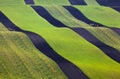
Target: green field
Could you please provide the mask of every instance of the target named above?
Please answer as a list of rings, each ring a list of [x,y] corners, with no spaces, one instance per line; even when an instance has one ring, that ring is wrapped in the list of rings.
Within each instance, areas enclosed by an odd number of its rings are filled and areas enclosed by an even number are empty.
[[[34,0],[36,5],[40,4],[41,5],[70,5],[69,0]]]
[[[20,5],[25,4],[24,0],[0,0],[0,5]]]
[[[78,20],[71,15],[66,9],[61,6],[56,5],[52,6],[48,6],[50,5],[46,6],[43,6],[53,17],[61,22],[66,25],[70,27],[89,27],[89,25],[87,25],[87,24],[83,22]]]
[[[62,5],[66,6],[70,4],[69,0],[34,0],[35,4],[35,5],[32,4],[32,6],[40,6],[44,7],[55,19],[60,21],[60,22],[69,27],[62,27],[61,25],[61,28],[56,27],[51,24],[46,20],[37,14],[32,8],[31,5],[25,5],[25,4],[24,0],[18,0],[20,1],[13,0],[7,1],[9,0],[1,0],[0,3],[0,11],[6,15],[10,20],[13,23],[18,27],[24,30],[33,32],[39,35],[45,39],[45,40],[55,52],[66,59],[71,62],[75,65],[81,70],[83,71],[83,73],[91,79],[120,79],[120,63],[117,62],[108,56],[101,50],[97,47],[70,29],[68,28],[83,28],[90,32],[90,33],[103,43],[119,51],[120,51],[120,35],[119,35],[114,31],[106,27],[93,27],[86,23],[75,18],[70,12],[65,9]],[[15,31],[8,31],[8,30],[0,21],[0,79],[68,79],[67,77],[62,71],[56,63],[50,58],[49,58],[36,48],[30,39],[23,33]],[[108,7],[104,7],[99,5],[96,1],[97,0],[84,0],[87,4],[87,6],[82,6],[76,5],[78,6],[72,6],[74,7],[81,11],[87,18],[93,21],[100,23],[109,27],[113,27],[120,28],[120,13]],[[0,20],[1,22],[1,18],[0,16]],[[44,41],[43,44],[44,46]]]
[[[56,18],[56,19],[60,21],[69,27],[81,27],[86,29],[87,30],[100,40],[104,43],[108,45],[117,49],[118,50],[120,50],[119,46],[120,42],[119,43],[120,37],[118,34],[111,30],[107,28],[102,27],[100,28],[92,27],[89,25],[81,21],[76,19],[66,10],[62,7],[60,6],[45,6],[46,10],[48,10],[52,16]],[[120,25],[119,21],[120,20],[117,21]],[[58,16],[61,15],[63,16]]]
[[[2,32],[4,31],[0,32],[0,79],[7,79],[5,78],[14,79],[45,79],[67,79],[63,73],[61,71],[57,65],[52,60],[45,56],[39,51],[35,48],[30,40],[27,36],[22,33],[16,32],[8,32],[10,31]]]
[[[38,32],[37,31],[35,31],[39,34],[43,37],[44,37],[46,41],[50,44],[50,46],[62,56],[65,58],[66,58],[72,62],[76,65],[86,74],[92,79],[109,79],[118,78],[118,79],[120,78],[119,74],[120,74],[119,70],[120,68],[120,64],[117,63],[110,58],[108,57],[101,51],[93,45],[89,43],[84,39],[72,31],[64,28],[62,29],[47,29],[43,30],[43,29]],[[29,29],[24,29],[27,30]]]
[[[67,78],[60,69],[56,63],[49,58],[44,55],[38,50],[37,50],[28,37],[24,34],[19,32],[13,31],[12,32],[7,30],[1,22],[0,25],[0,79],[29,79],[52,79],[67,79]]]
[[[19,7],[19,5],[13,6],[15,5],[11,5],[9,6],[0,6],[0,9],[3,13],[4,11],[4,14],[8,16],[8,17],[12,22],[18,26],[20,26],[22,28],[28,27],[32,29],[38,30],[44,28],[54,28],[52,25],[47,22],[44,18],[40,17],[39,16],[30,6],[24,6],[20,5]],[[35,27],[37,28],[34,28]]]
[[[120,21],[119,23],[120,17],[120,13],[108,7],[96,6],[74,6],[81,11],[87,18],[93,21],[100,23],[109,27],[115,27],[120,28]]]
[[[112,30],[108,28],[102,27],[98,27],[94,28],[95,27],[91,28],[85,28],[90,32],[101,41],[107,45],[112,47],[120,51],[120,46],[119,48],[120,43],[119,39],[120,41],[120,35],[117,34],[117,33]]]
[[[99,4],[95,1],[97,0],[84,0],[87,4],[87,6],[99,6]]]
[[[109,58],[102,52],[97,48],[91,44],[89,43],[84,39],[72,31],[67,29],[66,29],[62,28],[64,29],[51,29],[51,30],[49,29],[39,30],[39,32],[35,31],[39,34],[42,35],[53,48],[61,55],[71,61],[83,70],[90,78],[95,79],[100,79],[98,78],[104,79],[109,78],[107,79],[119,78],[119,67],[120,65]],[[113,73],[117,75],[112,75]],[[26,29],[24,30],[28,30],[30,29]],[[18,36],[17,38],[19,39]],[[76,51],[77,49],[77,53]],[[103,66],[104,64],[104,68]],[[111,72],[112,70],[112,74]]]
[[[70,5],[70,4],[69,0],[33,0],[36,6],[37,5],[50,5],[48,4],[53,5]],[[25,4],[25,1],[23,0],[0,0],[0,5],[21,5]],[[29,1],[30,0],[28,0],[28,1]]]

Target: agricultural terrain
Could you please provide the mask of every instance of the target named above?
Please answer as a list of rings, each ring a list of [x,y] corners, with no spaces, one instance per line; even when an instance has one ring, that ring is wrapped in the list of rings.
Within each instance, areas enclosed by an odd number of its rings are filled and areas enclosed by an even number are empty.
[[[120,1],[116,0],[0,0],[0,79],[120,79],[120,21]]]

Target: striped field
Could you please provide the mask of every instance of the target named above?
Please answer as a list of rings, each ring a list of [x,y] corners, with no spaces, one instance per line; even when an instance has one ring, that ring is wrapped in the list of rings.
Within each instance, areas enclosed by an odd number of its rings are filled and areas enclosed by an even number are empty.
[[[115,6],[119,7],[118,1],[113,1],[113,5],[111,0],[108,1],[96,0],[41,0],[0,0],[0,79],[120,79],[120,21],[120,13],[112,8],[109,8]]]

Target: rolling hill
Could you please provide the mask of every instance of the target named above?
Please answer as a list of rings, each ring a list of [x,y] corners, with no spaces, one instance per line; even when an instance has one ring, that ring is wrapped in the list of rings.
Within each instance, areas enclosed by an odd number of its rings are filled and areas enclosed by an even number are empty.
[[[18,0],[20,1],[12,0],[1,0],[0,3],[0,79],[120,79],[120,30],[120,26],[119,19],[120,21],[119,5],[119,1],[115,0],[57,0]]]
[[[16,32],[5,32],[1,31],[0,34],[0,51],[0,79],[7,79],[5,78],[14,79],[19,79],[17,78],[24,79],[42,79],[46,78],[48,79],[50,78],[67,79],[56,64],[57,63],[55,63],[45,56],[35,48],[27,36],[22,33]]]

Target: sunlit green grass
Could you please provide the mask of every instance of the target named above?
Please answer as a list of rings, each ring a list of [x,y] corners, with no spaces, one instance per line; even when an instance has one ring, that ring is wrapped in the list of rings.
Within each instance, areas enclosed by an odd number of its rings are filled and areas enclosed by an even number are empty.
[[[16,32],[8,32],[10,31],[2,32],[4,31],[0,32],[0,79],[67,79],[63,73],[61,71],[57,65],[52,60],[45,56],[39,51],[36,49],[28,37],[22,33]]]
[[[99,6],[99,4],[95,1],[97,0],[84,0],[87,4],[87,6]]]
[[[56,51],[62,56],[66,58],[70,61],[77,65],[80,69],[82,69],[84,73],[88,75],[91,79],[97,79],[101,78],[104,79],[108,78],[109,79],[116,78],[120,78],[119,75],[120,74],[119,71],[120,65],[114,61],[110,58],[108,57],[101,51],[93,45],[89,43],[84,39],[72,31],[67,29],[61,29],[63,28],[59,29],[55,28],[57,29],[44,29],[44,30],[42,29],[38,31],[35,32],[41,35],[41,36],[45,38],[46,41],[50,44],[52,48]],[[30,28],[26,29],[24,30],[30,30],[28,29]],[[115,75],[112,75],[113,74]]]
[[[118,50],[120,50],[119,45],[120,44],[118,40],[120,39],[119,35],[118,35],[113,31],[109,29],[104,28],[100,29],[102,28],[99,28],[93,27],[79,20],[78,20],[72,16],[69,12],[62,7],[60,6],[44,6],[49,12],[52,16],[60,21],[66,25],[70,27],[81,27],[87,29],[89,31],[96,37],[104,43],[108,45],[117,49]],[[28,30],[33,31],[39,31],[39,29],[46,28],[55,28],[44,19],[38,15],[28,6],[18,6],[16,10],[16,8],[12,8],[15,6],[3,7],[2,5],[1,9],[11,20],[13,22],[18,26],[20,26],[20,28],[29,28],[27,27],[31,28]],[[105,33],[109,34],[106,37]],[[13,16],[13,15],[17,15],[18,16]],[[24,10],[22,9],[23,7],[24,9]],[[7,11],[9,10],[10,12]],[[41,19],[38,19],[39,18]],[[34,28],[35,27],[37,28]],[[88,29],[89,28],[91,29]],[[101,31],[102,30],[102,33]]]
[[[7,79],[5,78],[14,79],[46,79],[67,79],[67,78],[59,68],[58,65],[49,58],[44,55],[34,47],[34,46],[28,37],[22,33],[14,31],[11,32],[7,30],[3,24],[1,22],[0,25],[0,79]]]
[[[35,4],[48,5],[70,5],[69,0],[34,0]]]
[[[47,9],[45,10],[48,10],[52,16],[60,21],[66,25],[70,27],[75,27],[90,28],[90,29],[86,29],[89,31],[99,39],[106,44],[118,49],[119,50],[120,50],[118,46],[119,45],[118,41],[115,40],[119,40],[119,37],[114,31],[108,32],[107,33],[109,37],[109,38],[107,37],[106,36],[103,32],[107,32],[105,31],[107,30],[103,30],[102,32],[101,31],[101,29],[99,28],[94,28],[94,27],[92,28],[96,30],[92,30],[91,31],[91,26],[83,22],[76,19],[66,10],[63,7],[59,6],[43,6]],[[49,26],[50,30],[52,28],[54,28],[54,27],[41,17],[39,16],[28,6],[24,7],[26,6],[18,6],[16,10],[16,8],[12,8],[15,6],[5,7],[2,6],[2,8],[1,6],[2,10],[14,23],[22,28],[27,28],[29,25],[30,30],[31,28],[30,32],[31,31],[35,30],[34,31],[44,28],[48,28]],[[111,37],[114,37],[114,39],[110,40],[112,39],[108,39]],[[12,16],[14,15],[20,15],[18,16]],[[24,17],[25,14],[28,17]],[[8,12],[8,8],[9,10],[11,12]],[[97,35],[99,34],[101,34],[101,36]],[[23,7],[24,9],[24,10],[22,9]],[[37,28],[37,27],[41,27],[39,28]],[[36,27],[35,29],[34,27],[35,27]],[[98,33],[100,32],[101,32],[101,33]],[[102,35],[102,39],[101,37]],[[104,41],[103,39],[104,37]],[[26,13],[27,12],[29,13]],[[62,16],[59,16],[60,15]],[[38,19],[39,18],[41,19]],[[72,20],[69,20],[70,19]]]
[[[9,20],[10,18],[12,22],[18,26],[22,27],[26,28],[24,27],[29,27],[29,28],[37,30],[43,28],[53,28],[51,27],[55,28],[43,18],[38,15],[30,6],[21,6],[23,5],[18,6],[20,5],[14,6],[10,5],[12,6],[0,6],[0,9],[3,13],[4,11],[4,14],[8,16]]]
[[[120,13],[108,7],[98,6],[74,6],[81,11],[87,18],[96,22],[100,23],[109,27],[116,27],[120,28],[120,21],[119,23],[120,17]]]
[[[70,61],[74,63],[76,65],[81,69],[82,69],[83,72],[88,75],[89,78],[90,76],[90,79],[110,79],[117,78],[115,79],[119,78],[118,79],[120,78],[119,74],[120,74],[119,70],[120,68],[120,64],[117,63],[107,56],[100,50],[96,47],[81,37],[72,31],[67,29],[62,28],[60,29],[51,29],[51,30],[49,29],[41,30],[38,32],[37,33],[41,35],[41,36],[45,38],[46,41],[50,44],[52,48],[56,51],[62,56],[66,58]]]
[[[21,28],[25,30],[28,30],[36,33],[42,36],[56,52],[70,61],[79,67],[86,75],[92,79],[118,79],[120,78],[119,73],[120,75],[119,69],[120,71],[120,64],[119,64],[107,56],[99,49],[74,32],[68,29],[62,28],[56,28],[54,27],[42,18],[33,11],[29,6],[25,7],[24,8],[23,6],[18,8],[14,8],[9,6],[10,7],[0,7],[0,8],[5,15],[13,22]],[[52,7],[45,6],[45,7],[54,17],[70,27],[81,27],[86,29],[92,33],[97,32],[95,31],[88,30],[92,27],[85,23],[76,19],[66,10],[61,7],[58,6]],[[33,20],[37,19],[40,20],[35,23],[31,21],[33,21]],[[100,36],[105,37],[104,33]],[[29,14],[31,12],[32,17],[29,16]],[[41,21],[45,22],[44,23],[40,22]],[[22,8],[22,7],[25,9],[22,10]],[[32,18],[33,16],[33,19],[29,19]],[[40,23],[39,22],[42,24],[38,25]],[[40,18],[42,19],[38,19],[38,18]],[[100,30],[101,29],[97,30],[100,31]],[[27,13],[28,11],[29,13]],[[26,15],[28,14],[28,16]],[[102,38],[101,40],[103,40]],[[109,34],[109,31],[108,32]]]
[[[83,22],[78,20],[71,15],[66,9],[61,6],[56,5],[52,6],[46,5],[47,6],[43,6],[53,17],[66,25],[70,27],[89,27],[89,25],[87,25],[87,24]]]
[[[81,27],[86,29],[87,30],[91,33],[101,41],[106,44],[117,49],[118,50],[120,50],[119,46],[120,42],[119,43],[120,37],[117,33],[116,33],[108,28],[104,28],[103,26],[103,28],[99,28],[93,27],[81,21],[76,19],[66,10],[62,7],[60,6],[43,6],[45,7],[47,11],[49,11],[50,14],[58,20],[60,21],[69,27],[80,27],[81,29]]]
[[[0,0],[0,5],[20,5],[25,4],[24,0]]]

